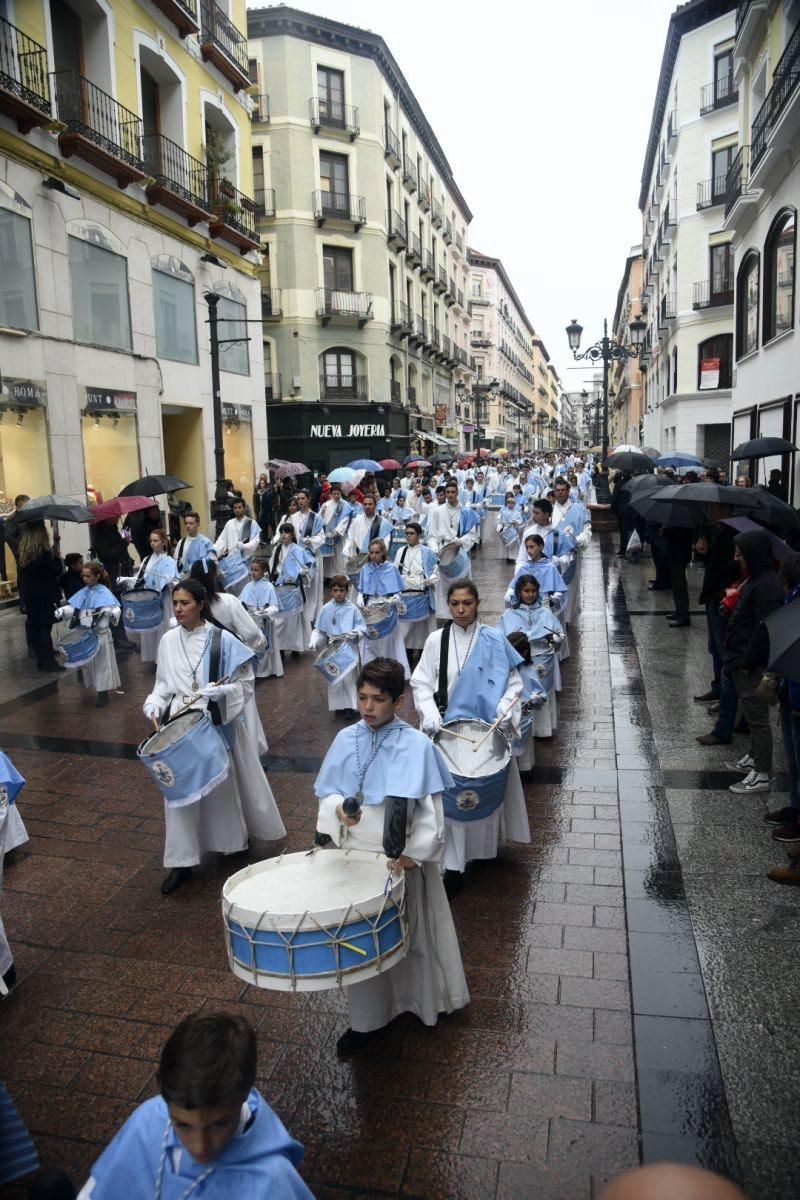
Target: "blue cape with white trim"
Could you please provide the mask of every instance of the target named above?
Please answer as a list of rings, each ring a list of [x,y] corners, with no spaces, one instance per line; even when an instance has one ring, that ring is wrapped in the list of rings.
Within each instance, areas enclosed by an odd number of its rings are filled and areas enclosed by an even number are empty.
[[[388,795],[416,799],[442,792],[454,783],[438,750],[427,737],[396,717],[392,722],[374,731],[362,721],[343,730],[337,735],[324,760],[314,785],[315,794],[319,799],[332,794],[340,794],[344,797],[355,796],[360,788],[364,805],[380,805]],[[359,762],[364,775],[360,779]]]

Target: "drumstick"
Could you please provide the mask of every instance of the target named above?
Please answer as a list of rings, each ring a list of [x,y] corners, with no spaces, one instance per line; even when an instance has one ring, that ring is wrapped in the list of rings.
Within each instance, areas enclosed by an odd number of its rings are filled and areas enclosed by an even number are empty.
[[[494,722],[483,737],[478,743],[473,745],[473,753],[476,753],[477,751],[498,727],[501,722],[508,716],[508,713],[501,713]]]
[[[196,696],[172,715],[170,720],[173,720],[183,713],[189,710],[199,699],[204,699],[199,692]],[[203,686],[221,686],[229,680],[230,676],[225,676],[215,683]]]
[[[160,728],[158,720],[154,715],[151,719],[154,729],[156,733],[160,732]]]
[[[444,726],[439,729],[439,733],[444,733],[467,742],[474,747],[475,743],[471,739]]]

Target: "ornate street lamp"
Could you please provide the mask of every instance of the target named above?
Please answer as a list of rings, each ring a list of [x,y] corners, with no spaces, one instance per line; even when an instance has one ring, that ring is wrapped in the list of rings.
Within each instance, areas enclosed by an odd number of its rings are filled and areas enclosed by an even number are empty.
[[[604,332],[602,338],[583,352],[579,353],[583,328],[574,317],[566,329],[569,347],[573,354],[575,361],[588,360],[594,363],[602,361],[603,365],[602,445],[602,459],[607,459],[608,453],[609,367],[612,361],[624,361],[629,359],[638,358],[646,329],[646,323],[639,316],[628,323],[629,344],[623,344],[609,338],[608,333],[607,320],[604,320]]]
[[[467,392],[465,382],[461,379],[456,383],[455,388],[459,401],[474,402],[475,406],[475,449],[479,450],[483,432],[481,425],[481,403],[484,398],[495,399],[501,382],[494,378],[487,384],[475,382],[471,392]]]

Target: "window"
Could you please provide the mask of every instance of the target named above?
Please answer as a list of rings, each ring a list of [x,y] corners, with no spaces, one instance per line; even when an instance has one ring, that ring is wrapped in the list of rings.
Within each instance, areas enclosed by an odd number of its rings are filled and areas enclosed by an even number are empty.
[[[783,210],[774,220],[765,242],[764,271],[764,285],[765,289],[763,338],[765,342],[792,328],[794,321],[794,272],[796,229],[796,215],[794,210]]]
[[[710,247],[709,254],[710,284],[710,299],[712,304],[733,303],[733,246],[729,243],[722,245]]]
[[[198,357],[195,318],[195,302],[193,282],[156,268],[153,272],[153,292],[155,316],[157,355],[166,359],[189,363],[198,363]],[[219,336],[223,339],[226,335],[221,329]]]
[[[353,291],[353,272],[352,251],[346,248],[330,246],[323,246],[324,287],[336,291]]]
[[[729,169],[737,151],[737,145],[712,151],[712,202],[724,201],[727,185],[727,177]]]
[[[678,349],[677,346],[672,349],[672,388],[673,394],[677,392],[678,388]]]
[[[254,199],[258,199],[263,192],[265,184],[264,169],[263,146],[253,146],[252,151],[253,181],[253,189]]]
[[[327,397],[355,398],[357,381],[355,367],[355,356],[353,351],[334,349],[325,352],[323,357],[324,369],[325,392]]]
[[[472,278],[470,284],[470,296],[474,299],[480,299],[482,296],[482,282],[480,278]]]
[[[323,67],[317,67],[317,85],[320,117],[328,124],[344,127],[344,72]]]
[[[248,77],[251,85],[257,85],[259,81],[258,70],[258,60],[250,57],[248,60]]]
[[[219,360],[221,369],[233,373],[244,375],[250,375],[248,343],[244,340],[248,337],[248,326],[244,323],[247,315],[246,304],[226,297],[221,297],[218,303],[217,313],[219,322],[218,329],[218,341],[229,343],[219,346]],[[231,345],[229,339],[238,338],[243,339]]]
[[[724,334],[707,340],[698,346],[698,390],[730,388],[732,383],[732,334]]]
[[[759,254],[755,251],[750,251],[746,255],[737,275],[736,302],[736,350],[737,358],[741,358],[758,347],[759,273],[760,269]]]
[[[73,236],[68,236],[73,315],[74,340],[122,349],[132,349],[126,261],[122,256]]]
[[[12,328],[35,330],[39,328],[37,310],[30,219],[8,210],[0,209],[0,324]]]
[[[714,97],[715,103],[724,103],[732,94],[734,88],[733,71],[733,49],[731,48],[716,55],[714,61]]]
[[[348,157],[344,155],[322,152],[320,156],[320,183],[322,194],[323,213],[347,218],[349,214],[349,186]]]

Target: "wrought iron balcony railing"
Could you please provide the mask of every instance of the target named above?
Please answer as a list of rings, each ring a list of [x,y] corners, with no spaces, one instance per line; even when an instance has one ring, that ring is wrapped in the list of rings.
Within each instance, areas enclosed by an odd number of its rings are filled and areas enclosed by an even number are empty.
[[[429,282],[434,279],[436,274],[435,261],[431,250],[424,250],[421,270],[420,274],[423,281]]]
[[[234,245],[243,253],[259,247],[260,243],[255,224],[256,208],[255,200],[235,188],[229,180],[212,177],[210,181],[210,196],[214,217],[209,227],[211,235]]]
[[[401,163],[401,155],[400,144],[396,134],[389,125],[384,125],[384,155],[386,159],[396,171]]]
[[[362,375],[330,374],[322,374],[319,379],[320,391],[320,399],[325,400],[366,400],[368,396],[368,384],[367,377]]]
[[[663,324],[676,318],[676,295],[673,293],[662,295],[659,308],[659,322]]]
[[[157,134],[149,134],[142,137],[143,158],[147,171],[154,181],[146,186],[149,203],[158,203],[186,217],[192,225],[200,221],[208,221],[211,212],[208,183],[209,173],[206,165],[186,152],[183,148],[164,136]]]
[[[448,282],[447,272],[444,266],[439,265],[437,272],[437,276],[434,282],[434,290],[438,293],[442,294],[447,290]]]
[[[369,320],[373,319],[373,294],[369,292],[360,292],[321,287],[316,290],[316,312],[325,325],[333,318],[345,320],[356,320],[361,328]]]
[[[309,101],[310,121],[315,133],[319,133],[322,127],[338,130],[347,133],[352,141],[360,133],[359,116],[359,111],[357,107],[346,105],[340,101],[324,97],[311,97]]]
[[[275,189],[267,188],[269,189],[256,189],[254,192],[254,199],[256,216],[262,218],[273,218],[276,213]]]
[[[446,218],[442,235],[444,240],[447,245],[451,245],[453,238],[453,227],[450,218]]]
[[[236,27],[222,8],[212,0],[200,0],[200,11],[201,23],[200,44],[203,60],[211,62],[232,84],[236,92],[249,84],[247,37]]]
[[[50,91],[47,68],[47,50],[7,21],[0,18],[0,111],[16,119],[20,132],[27,133],[31,128],[48,122],[51,118]]]
[[[420,177],[418,187],[418,203],[423,212],[429,212],[431,205],[431,196],[430,185],[428,181]]]
[[[750,171],[754,172],[766,151],[769,139],[788,103],[800,83],[800,23],[797,24],[775,68],[770,89],[753,123],[751,133],[751,158]]]
[[[698,182],[697,187],[697,211],[724,203],[726,191],[726,176],[719,176],[714,178]]]
[[[403,181],[409,191],[413,192],[417,190],[418,182],[417,170],[409,156],[404,154],[403,159],[403,168],[402,173]]]
[[[707,280],[695,282],[693,286],[693,310],[734,304],[734,290],[733,279],[727,275]]]
[[[197,10],[197,0],[153,0],[154,5],[172,21],[177,27],[181,37],[197,32],[199,26]]]
[[[262,289],[261,294],[261,310],[262,320],[274,320],[282,317],[282,310],[281,289]]]
[[[732,209],[747,187],[749,174],[749,146],[745,145],[740,147],[729,168],[726,179],[725,213],[726,219]]]
[[[408,239],[406,223],[397,212],[392,211],[387,212],[387,238],[389,245],[398,250],[406,247]]]
[[[366,221],[365,198],[361,196],[344,193],[319,190],[313,193],[312,201],[314,216],[320,226],[324,224],[326,220],[338,220],[352,223],[355,229],[359,229]]]
[[[431,221],[434,226],[440,228],[443,222],[443,214],[441,204],[434,199],[432,199],[431,208]]]
[[[406,265],[415,268],[421,266],[422,262],[422,253],[420,239],[417,234],[411,233],[408,239],[406,253]]]
[[[413,315],[407,305],[397,300],[393,305],[390,327],[391,332],[402,338],[408,337],[413,332],[414,326]]]
[[[738,100],[738,89],[733,75],[726,75],[701,87],[700,108],[701,116],[734,103]]]
[[[53,73],[51,78],[58,119],[64,127],[59,134],[59,144],[64,158],[75,154],[116,178],[120,186],[143,179],[146,173],[142,157],[143,124],[140,118],[75,70],[64,70]]]

